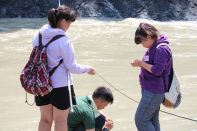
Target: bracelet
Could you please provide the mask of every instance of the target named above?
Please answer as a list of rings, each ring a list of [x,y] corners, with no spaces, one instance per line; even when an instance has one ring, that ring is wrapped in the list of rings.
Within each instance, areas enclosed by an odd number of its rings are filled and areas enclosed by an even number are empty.
[[[108,128],[103,128],[103,131],[108,131]]]

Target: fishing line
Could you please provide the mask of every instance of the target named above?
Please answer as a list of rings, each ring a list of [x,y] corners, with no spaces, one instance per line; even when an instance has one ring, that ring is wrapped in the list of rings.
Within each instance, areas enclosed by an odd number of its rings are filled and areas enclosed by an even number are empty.
[[[111,84],[103,77],[97,72],[96,74],[104,81],[114,89],[121,94],[131,100],[135,102],[136,103],[140,103],[134,99],[131,98],[122,92],[117,88]]]
[[[97,72],[98,73],[96,73],[98,77],[102,79],[104,81],[115,90],[127,98],[131,100],[136,103],[138,103],[140,102],[130,97],[124,93],[122,92],[117,88],[110,83],[101,75]],[[174,114],[174,113],[167,112],[162,110],[160,110],[160,112],[170,115],[178,117],[184,119],[192,121],[197,122],[197,120],[182,116]]]

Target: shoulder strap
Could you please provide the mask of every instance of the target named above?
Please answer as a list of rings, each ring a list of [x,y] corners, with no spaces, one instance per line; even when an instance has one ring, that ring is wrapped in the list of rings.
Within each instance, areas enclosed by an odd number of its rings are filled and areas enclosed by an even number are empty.
[[[172,56],[171,50],[168,44],[164,42],[159,44],[156,46],[156,49],[157,49],[161,46],[167,46],[169,48],[171,56]],[[155,51],[156,54],[156,50]]]
[[[160,48],[159,47],[164,45],[169,47],[169,45],[165,43],[161,43],[159,44],[158,44],[156,48]]]
[[[48,47],[49,44],[58,39],[65,36],[66,35],[57,35],[53,37],[44,47]],[[42,36],[40,32],[39,33],[39,45],[43,45],[42,42]]]
[[[169,48],[171,56],[172,56],[172,53],[170,47],[167,43],[163,42],[165,43],[161,43],[157,45],[156,49],[157,49],[161,46],[167,46]],[[155,51],[156,53],[156,50]]]
[[[174,73],[173,70],[174,70],[173,67],[173,60],[172,58],[172,63],[170,71],[169,81],[168,85],[169,83],[168,87],[169,86],[172,84],[172,79],[174,74],[172,73]],[[169,92],[169,89],[171,88],[167,87],[166,86],[166,82],[163,74],[162,76],[164,83],[164,90],[165,92]],[[171,52],[171,50],[168,44],[166,44],[168,43],[164,41],[164,42],[157,45],[156,49],[157,49],[161,46],[165,46],[164,45],[168,47],[170,50]],[[170,54],[172,55],[172,53]],[[156,53],[156,50],[155,51]],[[171,56],[171,57],[172,57],[173,56]]]
[[[56,64],[56,66],[52,68],[53,69],[49,71],[49,76],[52,76],[55,71],[59,66],[59,65],[63,63],[63,59],[61,59],[58,64],[57,66]]]
[[[40,32],[39,33],[39,45],[42,45],[42,36]]]
[[[172,79],[174,74],[173,69],[174,71],[173,66],[173,58],[172,60],[171,69],[170,70],[169,83],[168,87],[166,87],[166,84],[165,79],[163,75],[162,76],[164,83],[164,90],[165,92],[169,92],[170,87],[172,82]],[[165,45],[166,46],[171,50],[168,44],[164,42],[165,43],[161,43],[157,45],[156,49],[160,47],[160,46],[164,46]],[[172,53],[170,54],[172,55]],[[156,50],[155,49],[155,51],[156,51]],[[171,56],[171,57],[172,57],[173,56]]]
[[[46,49],[49,45],[49,44],[58,39],[65,36],[66,35],[57,35],[53,37],[44,47],[46,47]],[[63,63],[63,59],[61,59],[58,64],[59,65],[57,65],[54,67],[52,69],[49,73],[49,76],[52,76],[55,71],[60,65],[61,64]]]
[[[42,46],[47,48],[49,45],[49,44],[58,39],[65,36],[66,35],[58,35],[54,36],[45,46]],[[59,63],[58,62],[58,66],[57,64],[49,73],[49,76],[53,76],[52,75],[59,66],[63,61],[63,59],[61,59]],[[39,45],[42,45],[42,36],[40,32],[39,33]]]
[[[66,35],[57,35],[53,37],[44,47],[48,47],[49,45],[49,44],[58,39],[65,36]]]

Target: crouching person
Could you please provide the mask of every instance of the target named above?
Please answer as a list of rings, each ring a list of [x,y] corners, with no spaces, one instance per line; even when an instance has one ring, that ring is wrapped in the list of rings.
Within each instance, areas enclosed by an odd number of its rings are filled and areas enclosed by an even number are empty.
[[[101,110],[105,108],[108,104],[112,104],[114,99],[113,96],[113,95],[110,89],[105,87],[98,87],[93,93],[92,95],[88,96],[79,97],[76,99],[77,103],[78,104],[74,105],[73,106],[74,111],[69,113],[68,120],[68,131],[107,131],[112,129],[113,127],[113,121],[105,116],[102,112]]]

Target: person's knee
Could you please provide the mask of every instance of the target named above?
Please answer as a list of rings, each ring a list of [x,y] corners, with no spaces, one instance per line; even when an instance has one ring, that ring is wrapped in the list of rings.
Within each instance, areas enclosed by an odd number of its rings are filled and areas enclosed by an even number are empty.
[[[54,119],[54,127],[55,131],[57,131],[61,129],[62,130],[63,129],[67,129],[67,119],[64,119],[61,117],[59,118]]]
[[[54,123],[55,125],[62,124],[63,122],[63,124],[67,123],[67,119],[65,118],[56,118],[55,120],[54,118]]]
[[[67,117],[56,117],[55,116],[54,121],[55,126],[58,126],[61,125],[59,126],[64,125],[68,125],[66,124],[67,122]]]
[[[62,121],[55,121],[54,124],[55,122],[54,129],[56,131],[63,130],[67,131],[68,125],[67,127],[67,122],[65,121],[60,120]]]
[[[40,123],[47,125],[52,125],[53,119],[51,118],[47,118],[43,117],[40,119]]]

